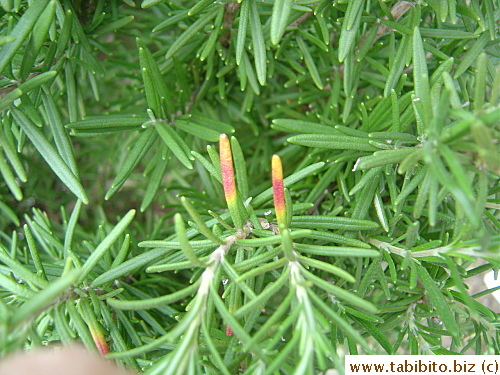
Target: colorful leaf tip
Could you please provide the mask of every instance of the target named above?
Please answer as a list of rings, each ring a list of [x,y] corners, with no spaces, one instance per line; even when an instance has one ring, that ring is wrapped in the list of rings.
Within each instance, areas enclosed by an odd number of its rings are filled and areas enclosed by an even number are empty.
[[[242,224],[239,215],[236,186],[235,179],[232,156],[230,141],[226,134],[222,133],[219,138],[220,158],[220,163],[224,193],[226,201],[234,223],[241,230]]]
[[[285,200],[284,189],[283,176],[282,163],[280,157],[277,155],[273,155],[272,160],[272,177],[273,191],[274,203],[277,221],[279,226],[281,224],[285,225],[286,219],[286,213]]]
[[[233,165],[230,142],[226,134],[221,134],[219,138],[220,154],[220,161],[222,177],[223,185],[224,192],[226,200],[229,205],[236,201],[236,187],[235,182]]]
[[[99,352],[103,357],[110,352],[104,336],[102,332],[97,328],[90,326],[90,332],[94,342]]]

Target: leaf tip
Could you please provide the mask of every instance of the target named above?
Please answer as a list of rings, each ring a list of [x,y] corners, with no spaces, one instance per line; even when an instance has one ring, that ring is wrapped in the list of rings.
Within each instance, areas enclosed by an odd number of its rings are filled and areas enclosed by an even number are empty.
[[[275,154],[272,157],[271,165],[272,163],[272,174],[273,196],[276,215],[278,225],[286,223],[286,212],[285,199],[282,164],[281,158]]]

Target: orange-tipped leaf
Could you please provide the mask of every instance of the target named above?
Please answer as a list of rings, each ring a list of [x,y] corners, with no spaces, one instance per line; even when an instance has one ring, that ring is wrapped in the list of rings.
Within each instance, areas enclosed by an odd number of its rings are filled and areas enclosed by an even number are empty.
[[[283,173],[281,160],[278,155],[273,155],[272,160],[272,176],[273,192],[275,211],[278,224],[279,225],[281,224],[286,225],[286,214],[285,199],[283,177]]]

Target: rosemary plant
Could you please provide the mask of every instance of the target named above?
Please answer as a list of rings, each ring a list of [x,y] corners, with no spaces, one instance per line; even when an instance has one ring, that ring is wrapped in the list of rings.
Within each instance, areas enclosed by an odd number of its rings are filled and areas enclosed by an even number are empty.
[[[40,346],[81,342],[89,349],[138,374],[313,374],[335,369],[342,373],[344,354],[500,354],[499,314],[477,300],[500,287],[470,293],[468,279],[500,268],[500,158],[498,146],[500,128],[499,5],[492,0],[406,2],[393,0],[310,1],[52,0],[1,0],[0,5],[0,334],[0,356]]]

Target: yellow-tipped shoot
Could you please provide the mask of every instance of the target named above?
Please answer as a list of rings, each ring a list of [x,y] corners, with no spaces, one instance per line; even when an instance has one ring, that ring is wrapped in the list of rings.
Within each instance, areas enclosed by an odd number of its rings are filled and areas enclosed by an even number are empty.
[[[242,229],[242,222],[238,207],[237,194],[231,149],[230,141],[226,134],[221,134],[219,138],[220,168],[221,167],[222,180],[225,198],[234,224],[238,229]]]
[[[283,173],[281,160],[278,155],[273,155],[272,160],[272,178],[273,192],[274,202],[276,217],[278,225],[286,225],[286,213],[285,198],[283,178]]]

